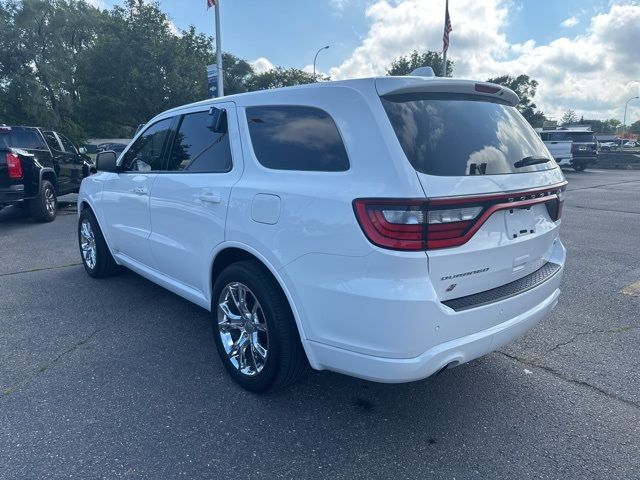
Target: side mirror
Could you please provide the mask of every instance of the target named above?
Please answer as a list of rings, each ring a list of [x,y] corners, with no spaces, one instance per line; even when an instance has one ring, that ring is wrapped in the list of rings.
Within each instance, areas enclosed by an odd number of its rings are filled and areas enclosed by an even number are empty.
[[[87,153],[87,149],[84,147],[80,147],[78,150],[80,154],[84,154],[83,155]]]
[[[99,171],[117,173],[118,170],[116,162],[117,162],[117,154],[113,151],[104,151],[98,153],[96,159],[96,169]]]

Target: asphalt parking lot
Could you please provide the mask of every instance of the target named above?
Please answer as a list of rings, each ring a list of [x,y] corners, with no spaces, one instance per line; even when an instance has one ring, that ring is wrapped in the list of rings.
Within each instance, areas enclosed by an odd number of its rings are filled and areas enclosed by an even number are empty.
[[[300,384],[276,394],[257,396],[239,389],[226,375],[214,349],[209,313],[130,272],[101,282],[88,277],[79,263],[74,203],[67,204],[52,224],[35,224],[15,207],[0,212],[0,479],[101,478],[453,478],[640,478],[640,299],[621,291],[640,279],[640,171],[591,170],[583,173],[566,172],[569,185],[561,236],[569,252],[560,303],[554,312],[521,340],[507,348],[424,381],[400,385],[375,384],[328,372],[313,372]]]

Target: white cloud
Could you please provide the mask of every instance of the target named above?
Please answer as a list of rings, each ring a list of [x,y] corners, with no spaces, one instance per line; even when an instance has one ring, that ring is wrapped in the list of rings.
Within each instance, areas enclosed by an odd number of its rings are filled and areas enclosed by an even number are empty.
[[[276,67],[274,64],[266,58],[261,57],[251,62],[249,62],[252,67],[256,73],[260,74],[268,71]]]
[[[540,82],[534,102],[549,115],[558,117],[569,108],[588,118],[621,118],[625,100],[640,93],[640,76],[638,72],[637,47],[640,43],[640,5],[630,3],[609,5],[608,10],[592,17],[589,26],[579,35],[558,38],[546,44],[537,44],[533,39],[517,44],[510,44],[504,32],[514,2],[507,0],[458,0],[449,4],[453,28],[448,58],[455,62],[454,73],[456,77],[482,79],[504,74],[527,74]],[[370,24],[368,32],[349,58],[340,65],[331,69],[330,74],[334,80],[384,74],[392,59],[415,50],[442,50],[442,41],[444,0],[425,2],[421,0],[375,0],[367,9],[365,14]],[[628,117],[635,121],[640,114],[640,109],[629,104]]]
[[[568,18],[561,22],[561,26],[568,28],[574,27],[575,26],[579,23],[579,19],[575,16],[572,16]]]
[[[335,79],[379,74],[384,73],[391,59],[410,52],[414,49],[439,51],[442,47],[444,0],[433,2],[425,2],[421,0],[407,0],[397,3],[386,0],[378,0],[366,9],[366,15],[372,24],[361,44],[344,63],[330,72]],[[461,0],[450,6],[453,31],[451,35],[452,46],[470,54],[473,58],[468,60],[479,60],[479,55],[502,57],[508,53],[508,46],[504,34],[498,33],[505,20],[508,10],[497,0],[488,0],[480,2],[473,0]]]
[[[87,0],[87,4],[88,3],[93,6],[100,9],[105,9],[109,8],[105,0]]]

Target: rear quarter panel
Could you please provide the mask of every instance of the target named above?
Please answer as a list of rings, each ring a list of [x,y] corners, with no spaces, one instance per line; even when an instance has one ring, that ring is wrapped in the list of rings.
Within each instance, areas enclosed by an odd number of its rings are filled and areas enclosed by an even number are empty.
[[[354,199],[364,197],[423,197],[424,193],[414,172],[406,160],[398,161],[390,147],[393,143],[392,132],[382,126],[385,119],[379,116],[383,112],[373,82],[363,82],[360,89],[341,86],[335,87],[313,88],[313,96],[306,89],[285,90],[271,96],[261,98],[259,105],[302,105],[316,107],[328,112],[334,120],[342,137],[349,157],[350,167],[347,172],[305,172],[267,169],[259,163],[252,146],[245,111],[251,104],[251,96],[243,97],[238,109],[242,146],[245,162],[245,173],[233,190],[226,226],[226,239],[250,245],[262,252],[277,269],[306,254],[317,253],[350,256],[363,256],[372,252],[372,246],[363,235],[354,213],[352,203]],[[261,194],[275,195],[280,199],[277,223],[273,224],[256,222],[252,217],[255,197]]]

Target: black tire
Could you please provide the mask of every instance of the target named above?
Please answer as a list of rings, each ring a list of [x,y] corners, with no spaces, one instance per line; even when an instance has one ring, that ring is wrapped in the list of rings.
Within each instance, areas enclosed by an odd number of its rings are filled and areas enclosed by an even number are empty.
[[[48,180],[43,179],[41,182],[39,194],[36,198],[29,200],[29,209],[31,217],[38,222],[50,222],[55,219],[57,212],[57,195],[54,185]]]
[[[112,275],[116,273],[120,270],[109,250],[97,221],[90,208],[84,208],[80,215],[78,225],[78,240],[82,262],[86,272],[93,278],[104,278]],[[83,234],[83,225],[86,221],[90,228],[90,232],[93,237],[93,245],[95,246],[94,259],[93,261],[88,260],[83,252],[83,237],[86,245],[86,238]]]
[[[586,169],[586,165],[582,164],[580,165],[574,165],[573,167],[576,172],[581,172],[585,170]]]
[[[241,387],[252,392],[259,393],[281,389],[294,383],[304,376],[309,367],[291,309],[283,292],[269,271],[257,261],[242,261],[230,265],[223,270],[216,280],[213,289],[213,330],[216,346],[222,362],[229,374]],[[266,359],[260,371],[251,376],[240,371],[232,362],[223,344],[219,320],[221,295],[229,286],[239,282],[246,286],[259,303],[267,327],[268,345]],[[252,342],[247,348],[253,348]]]

